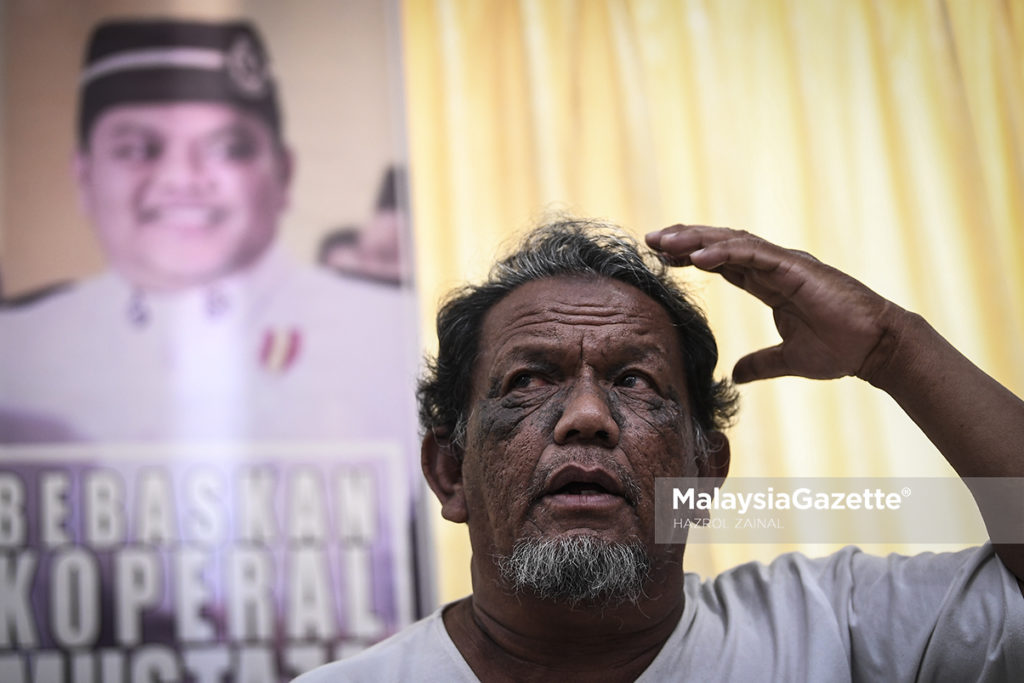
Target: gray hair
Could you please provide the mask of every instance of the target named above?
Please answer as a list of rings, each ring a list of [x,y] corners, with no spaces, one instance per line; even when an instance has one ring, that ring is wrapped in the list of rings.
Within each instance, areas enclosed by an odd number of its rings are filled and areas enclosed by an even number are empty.
[[[625,603],[637,604],[644,594],[644,589],[649,577],[651,563],[646,547],[637,539],[622,543],[609,542],[589,535],[574,535],[551,538],[530,538],[521,540],[516,543],[510,556],[498,556],[497,565],[506,587],[514,593],[528,592],[538,599],[564,602],[571,606],[581,604],[600,604],[610,607]]]
[[[715,380],[713,374],[718,356],[717,345],[703,312],[669,276],[667,267],[649,251],[641,252],[637,242],[614,225],[593,220],[566,218],[542,225],[526,235],[516,251],[493,266],[485,283],[463,287],[451,293],[437,315],[438,355],[427,361],[427,370],[418,386],[419,415],[422,428],[449,439],[455,446],[463,446],[468,415],[472,373],[479,352],[480,336],[485,316],[493,306],[518,287],[531,281],[560,276],[576,276],[614,279],[637,288],[663,307],[678,332],[699,455],[707,450],[707,432],[725,428],[735,414],[738,398],[734,387],[727,379]]]

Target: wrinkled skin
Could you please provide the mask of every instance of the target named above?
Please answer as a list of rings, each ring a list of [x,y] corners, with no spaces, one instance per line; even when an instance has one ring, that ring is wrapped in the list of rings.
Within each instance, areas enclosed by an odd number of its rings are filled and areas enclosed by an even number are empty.
[[[484,323],[480,357],[473,376],[473,398],[463,470],[470,530],[476,549],[508,554],[514,541],[522,537],[578,533],[597,534],[608,540],[650,539],[653,522],[653,497],[638,490],[652,491],[654,477],[695,475],[692,434],[681,351],[666,313],[659,305],[628,285],[608,280],[596,281],[562,278],[532,282],[516,290],[492,309]],[[545,485],[558,468],[569,463],[608,470],[626,494],[613,504],[566,506],[543,497]]]
[[[500,670],[503,680],[526,680],[540,672],[586,671],[590,681],[608,676],[632,680],[653,658],[681,615],[682,545],[654,545],[654,477],[708,475],[713,483],[722,483],[729,463],[726,438],[716,431],[709,436],[716,450],[706,465],[697,467],[682,352],[666,311],[636,288],[608,279],[559,278],[537,280],[518,288],[493,307],[485,318],[473,379],[465,450],[428,433],[424,443],[424,470],[448,520],[468,523],[473,551],[473,596],[445,611],[445,624],[462,653],[477,673]],[[630,604],[613,607],[568,609],[563,605],[509,592],[501,581],[494,557],[509,554],[517,539],[585,534],[613,542],[641,539],[652,558],[651,574],[640,609]],[[579,649],[566,658],[566,636]]]

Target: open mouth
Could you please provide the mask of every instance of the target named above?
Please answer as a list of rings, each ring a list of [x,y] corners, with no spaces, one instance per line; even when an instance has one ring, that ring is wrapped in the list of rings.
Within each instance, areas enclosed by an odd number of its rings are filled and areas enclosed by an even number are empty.
[[[588,468],[573,464],[561,467],[550,476],[541,493],[541,499],[556,505],[581,506],[591,507],[617,505],[623,502],[633,504],[626,495],[624,487],[617,477],[603,468]]]
[[[587,482],[570,482],[547,495],[575,495],[602,494],[615,495],[599,484]]]

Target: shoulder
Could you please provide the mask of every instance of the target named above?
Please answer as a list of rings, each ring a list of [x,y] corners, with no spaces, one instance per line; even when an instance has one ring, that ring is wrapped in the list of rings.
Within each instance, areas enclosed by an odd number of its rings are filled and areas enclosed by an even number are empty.
[[[998,559],[989,543],[979,547],[953,552],[879,556],[865,553],[855,546],[849,546],[825,557],[813,558],[797,553],[784,554],[767,565],[754,562],[741,565],[705,582],[688,582],[688,589],[715,601],[736,600],[748,605],[772,603],[791,604],[797,599],[804,601],[826,601],[834,610],[857,609],[859,605],[881,606],[892,601],[918,604],[920,597],[928,596],[933,604],[948,595],[957,594],[972,587],[1004,597],[1006,592],[1015,588],[1014,578]]]
[[[914,672],[933,671],[940,680],[988,678],[999,681],[1004,673],[1024,674],[1024,603],[1014,578],[995,555],[990,544],[957,552],[875,556],[850,546],[826,557],[813,559],[797,554],[786,554],[767,565],[750,562],[706,582],[688,576],[687,599],[695,601],[693,624],[715,633],[739,635],[750,629],[736,627],[737,620],[750,625],[751,635],[773,633],[791,642],[821,645],[825,638],[848,657],[850,670],[862,680],[912,680]]]
[[[364,681],[368,683],[405,680],[452,682],[477,680],[458,652],[446,631],[441,615],[444,608],[440,608],[429,616],[415,623],[389,638],[354,656],[322,666],[297,678],[294,683],[332,683],[338,681]]]
[[[745,563],[706,580],[688,573],[684,586],[687,611],[694,628],[722,635],[748,635],[757,638],[784,625],[794,638],[800,638],[814,630],[818,638],[829,632],[841,640],[843,627],[836,618],[837,607],[845,598],[833,594],[837,583],[828,578],[842,571],[835,569],[848,563],[850,556],[858,551],[853,548],[847,548],[825,558],[811,559],[799,553],[784,554],[768,564],[757,562]]]
[[[60,283],[17,298],[14,303],[8,302],[0,311],[0,325],[10,328],[21,328],[30,329],[38,325],[53,326],[61,323],[78,324],[87,320],[94,323],[98,320],[97,312],[99,308],[114,310],[118,292],[114,277],[108,273],[77,282]]]
[[[25,307],[38,304],[48,299],[65,291],[74,285],[72,281],[59,281],[23,292],[11,297],[4,298],[0,303],[0,309],[4,309],[8,310],[25,308]]]
[[[364,324],[378,320],[387,321],[391,324],[400,319],[411,320],[416,316],[415,293],[410,289],[336,274],[314,265],[294,265],[284,276],[283,286],[273,296],[274,304],[326,317],[344,317],[349,324]]]

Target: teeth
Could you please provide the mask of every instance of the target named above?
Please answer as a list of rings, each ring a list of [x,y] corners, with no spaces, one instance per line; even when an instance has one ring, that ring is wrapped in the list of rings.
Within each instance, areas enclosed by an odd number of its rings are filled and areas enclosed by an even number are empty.
[[[215,221],[219,214],[218,210],[212,207],[198,206],[161,206],[144,209],[142,213],[143,219],[147,221],[156,221],[194,225],[211,223]]]

